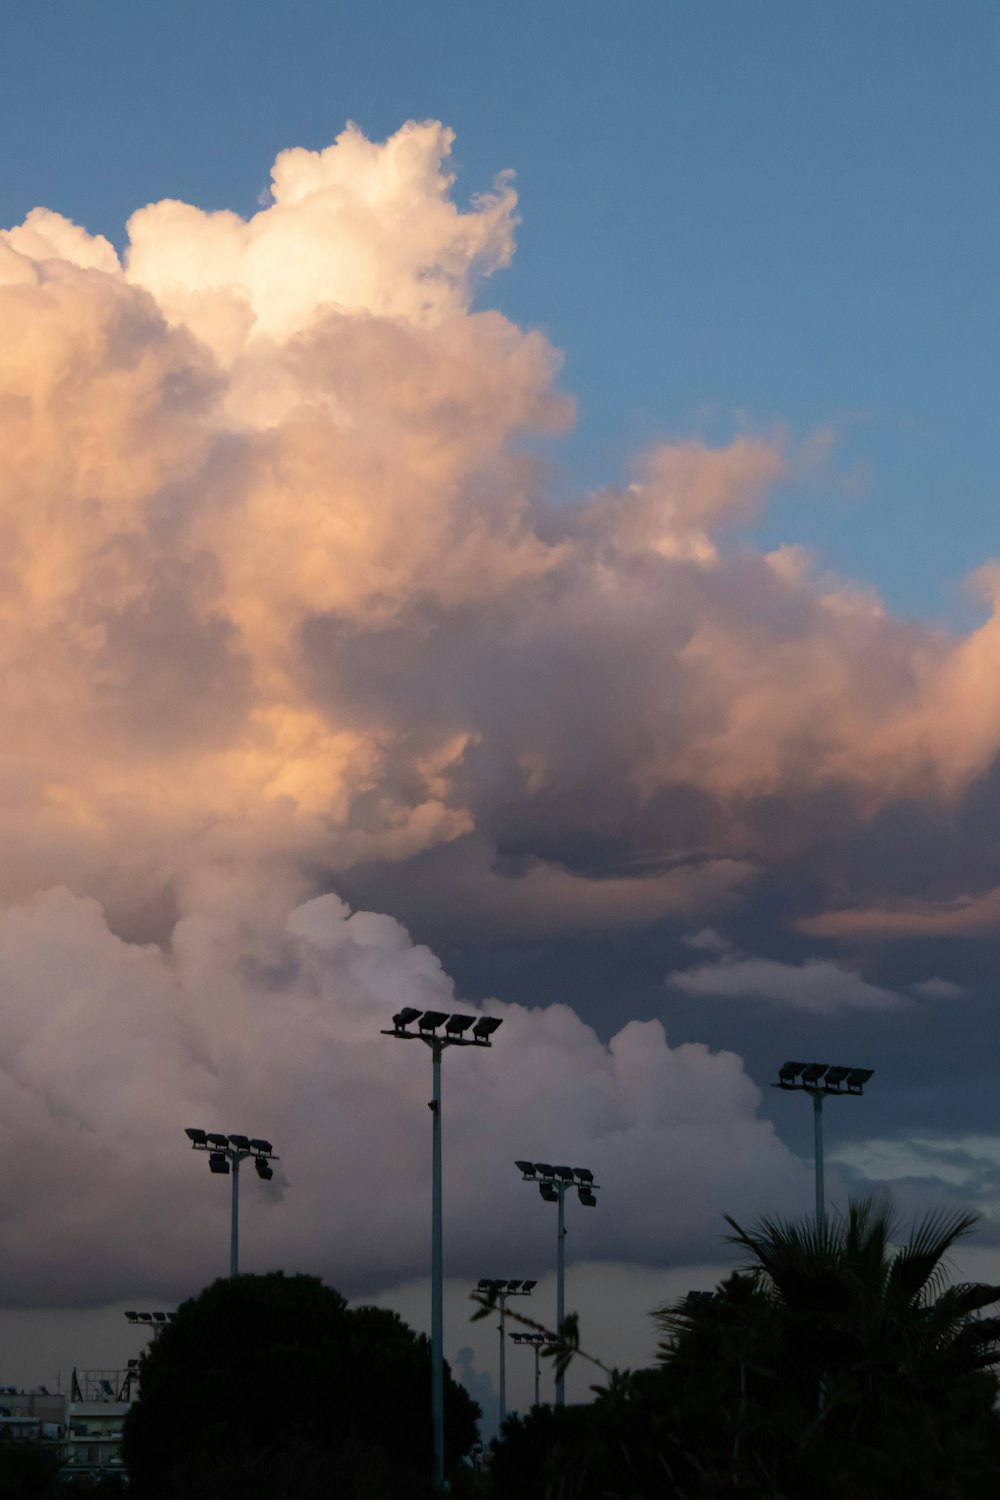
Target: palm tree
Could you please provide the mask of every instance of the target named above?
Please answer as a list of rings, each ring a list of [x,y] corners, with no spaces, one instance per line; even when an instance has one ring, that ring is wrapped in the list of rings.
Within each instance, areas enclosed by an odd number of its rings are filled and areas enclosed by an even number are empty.
[[[698,1388],[713,1390],[718,1440],[728,1444],[733,1489],[754,1494],[869,1496],[976,1496],[1000,1489],[1000,1422],[993,1407],[999,1384],[990,1371],[1000,1363],[1000,1318],[982,1313],[1000,1300],[1000,1287],[975,1284],[946,1285],[946,1253],[976,1222],[968,1213],[931,1213],[901,1242],[888,1201],[880,1197],[852,1203],[846,1217],[823,1226],[764,1218],[747,1231],[730,1218],[732,1241],[750,1252],[752,1263],[708,1296],[691,1296],[656,1315],[667,1337],[660,1358],[693,1402]]]

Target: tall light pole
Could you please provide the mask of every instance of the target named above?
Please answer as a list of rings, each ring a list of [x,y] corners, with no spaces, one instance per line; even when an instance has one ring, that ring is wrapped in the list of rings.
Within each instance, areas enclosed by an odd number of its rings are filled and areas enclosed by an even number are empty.
[[[824,1096],[862,1096],[864,1086],[873,1075],[873,1069],[859,1068],[813,1063],[786,1062],[779,1070],[779,1081],[771,1086],[786,1090],[807,1092],[812,1098],[814,1115],[815,1211],[816,1224],[821,1233],[826,1230],[826,1214],[824,1172],[823,1116],[822,1111]]]
[[[588,1169],[528,1162],[519,1160],[514,1163],[525,1181],[536,1182],[543,1200],[557,1203],[557,1333],[561,1336],[565,1313],[565,1223],[564,1200],[567,1189],[575,1187],[580,1201],[585,1206],[596,1206],[595,1190],[599,1187],[594,1181],[593,1172]],[[559,1373],[556,1380],[556,1406],[564,1405],[564,1375]]]
[[[188,1127],[185,1132],[194,1150],[208,1152],[210,1172],[219,1175],[231,1175],[230,1277],[238,1276],[239,1196],[239,1170],[241,1162],[252,1157],[257,1174],[262,1180],[269,1181],[274,1176],[269,1161],[277,1160],[270,1142],[240,1134],[225,1135]]]
[[[500,1344],[499,1357],[499,1425],[501,1429],[506,1417],[506,1367],[505,1363],[506,1345],[505,1319],[506,1315],[506,1300],[508,1296],[530,1295],[533,1289],[537,1284],[537,1280],[514,1280],[480,1279],[477,1287],[480,1292],[494,1293],[499,1310],[500,1321],[498,1327]]]
[[[448,1046],[491,1047],[490,1038],[502,1023],[501,1019],[461,1015],[405,1007],[392,1017],[393,1027],[381,1033],[401,1039],[420,1039],[430,1047],[432,1056],[432,1099],[429,1106],[432,1112],[432,1307],[431,1319],[433,1464],[433,1483],[438,1490],[444,1488],[444,1388],[443,1365],[443,1246],[440,1067],[443,1050]],[[419,1024],[416,1032],[408,1029],[415,1023]]]
[[[533,1346],[534,1352],[534,1404],[536,1408],[540,1403],[539,1389],[540,1379],[540,1351],[549,1341],[546,1335],[534,1333],[515,1333],[510,1336],[516,1344]]]

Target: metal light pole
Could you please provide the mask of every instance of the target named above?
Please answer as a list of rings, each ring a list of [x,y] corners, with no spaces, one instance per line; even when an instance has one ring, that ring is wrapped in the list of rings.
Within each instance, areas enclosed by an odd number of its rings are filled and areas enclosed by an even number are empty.
[[[239,1166],[244,1159],[253,1158],[258,1177],[268,1182],[274,1175],[269,1161],[277,1160],[270,1142],[240,1134],[225,1135],[188,1127],[185,1132],[192,1144],[192,1149],[209,1153],[209,1170],[216,1175],[231,1175],[230,1277],[238,1276],[239,1226]]]
[[[594,1181],[593,1172],[588,1169],[519,1161],[514,1162],[525,1181],[536,1182],[543,1200],[557,1203],[557,1333],[561,1336],[565,1313],[565,1220],[564,1201],[566,1190],[575,1186],[580,1202],[586,1206],[596,1206],[595,1190],[599,1187]],[[564,1405],[564,1376],[559,1374],[556,1380],[556,1406]]]
[[[540,1351],[549,1341],[544,1334],[522,1333],[515,1333],[511,1335],[513,1342],[519,1344],[532,1346],[534,1350],[534,1404],[536,1408],[540,1403],[539,1385],[540,1381]]]
[[[432,1056],[432,1249],[432,1298],[431,1321],[433,1461],[433,1483],[438,1490],[444,1488],[444,1387],[443,1364],[443,1253],[440,1068],[442,1052],[448,1045],[491,1047],[490,1037],[503,1022],[499,1019],[442,1013],[406,1007],[392,1017],[393,1027],[381,1033],[403,1039],[420,1039],[430,1047]],[[408,1029],[415,1022],[419,1023],[417,1032]],[[444,1034],[437,1033],[443,1025]]]
[[[811,1096],[814,1114],[815,1216],[818,1229],[824,1234],[826,1227],[826,1213],[824,1171],[823,1115],[822,1109],[824,1097],[835,1096],[860,1096],[874,1070],[813,1063],[786,1062],[779,1070],[779,1081],[772,1086],[786,1090],[807,1092]]]
[[[506,1308],[506,1300],[508,1296],[530,1295],[533,1289],[537,1284],[537,1280],[514,1280],[480,1279],[477,1291],[495,1294],[500,1318],[498,1329],[500,1343],[499,1358],[499,1424],[501,1429],[506,1417],[506,1334],[505,1330]]]

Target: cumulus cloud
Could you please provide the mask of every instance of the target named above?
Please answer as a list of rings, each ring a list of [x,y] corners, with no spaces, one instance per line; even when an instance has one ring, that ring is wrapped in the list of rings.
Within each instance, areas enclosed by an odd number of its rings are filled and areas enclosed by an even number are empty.
[[[452,985],[429,949],[413,944],[392,917],[350,910],[333,894],[287,908],[219,871],[177,925],[169,950],[126,943],[109,932],[97,902],[56,888],[0,914],[0,981],[6,1009],[0,1118],[9,1151],[4,1196],[5,1288],[11,1302],[110,1302],[122,1289],[180,1297],[212,1276],[226,1260],[228,1198],[181,1135],[186,1125],[266,1135],[282,1158],[274,1184],[244,1185],[244,1263],[314,1269],[350,1292],[363,1293],[424,1270],[427,1248],[429,1054],[380,1034],[398,1006],[455,1009]],[[659,1023],[628,1022],[606,1045],[564,1005],[537,1010],[493,1002],[503,1025],[490,1052],[463,1050],[446,1057],[444,1085],[450,1268],[473,1278],[499,1257],[548,1263],[551,1224],[512,1168],[515,1158],[543,1154],[588,1163],[605,1186],[608,1210],[588,1224],[588,1254],[660,1265],[677,1259],[684,1246],[714,1244],[723,1212],[758,1198],[793,1201],[803,1171],[757,1114],[761,1097],[735,1055],[688,1044],[671,1048]]]
[[[402,890],[458,942],[537,941],[671,925],[716,960],[673,976],[690,994],[737,994],[817,1010],[894,1008],[902,999],[822,957],[794,967],[726,952],[706,936],[776,870],[820,849],[832,864],[852,858],[848,833],[884,858],[883,821],[894,808],[935,810],[936,832],[987,779],[1000,745],[1000,709],[991,684],[1000,652],[995,573],[980,574],[987,619],[964,637],[892,617],[870,592],[820,575],[794,546],[764,554],[732,541],[735,528],[820,456],[816,442],[745,433],[718,448],[690,437],[656,444],[620,483],[554,509],[526,437],[561,434],[574,417],[552,344],[476,301],[513,252],[518,209],[509,174],[463,206],[455,198],[448,129],[413,121],[382,143],[350,126],[328,149],[280,154],[267,203],[248,218],[169,200],[136,211],[121,261],[108,241],[44,207],[0,235],[0,702],[0,913],[12,1154],[11,1287],[23,1298],[45,1273],[38,1245],[79,1246],[80,1273],[60,1272],[67,1297],[146,1265],[151,1288],[189,1284],[221,1211],[210,1196],[191,1225],[192,1163],[176,1160],[177,1112],[255,1128],[290,1144],[287,1204],[258,1199],[256,1234],[265,1261],[300,1255],[344,1281],[399,1277],[416,1264],[423,1189],[413,1119],[426,1088],[405,1049],[372,1041],[374,1021],[410,996],[451,1003],[440,966],[385,917],[346,914],[327,893],[363,870],[377,888]],[[588,1149],[630,1206],[605,1230],[607,1254],[655,1257],[770,1183],[779,1199],[795,1171],[755,1116],[756,1098],[735,1057],[669,1046],[657,1026],[616,1023],[610,1048],[558,1005],[540,1014],[503,1009],[512,1065],[474,1057],[451,1069],[471,1251],[512,1221],[517,1184],[484,1190],[474,1164],[488,1154]],[[863,851],[863,874],[808,886],[823,936],[973,929],[990,920],[999,876],[985,853],[976,883],[886,895]],[[110,1249],[103,1227],[116,1213],[128,1226]]]
[[[710,997],[753,999],[817,1015],[830,1016],[849,1010],[887,1010],[903,1008],[909,1003],[905,996],[869,983],[857,972],[822,958],[810,958],[797,965],[757,957],[733,955],[689,969],[676,971],[667,976],[668,985],[688,993]]]

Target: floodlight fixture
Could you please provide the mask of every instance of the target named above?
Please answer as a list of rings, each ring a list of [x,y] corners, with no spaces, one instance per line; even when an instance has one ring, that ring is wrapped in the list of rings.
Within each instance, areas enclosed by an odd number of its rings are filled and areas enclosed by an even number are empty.
[[[167,1320],[167,1314],[161,1311],[157,1311],[152,1314],[157,1323],[165,1323]]]
[[[515,1161],[515,1165],[522,1171],[523,1180],[536,1182],[543,1201],[557,1204],[557,1327],[561,1330],[565,1317],[565,1194],[571,1188],[575,1188],[582,1206],[596,1207],[594,1175],[591,1169],[538,1162]],[[564,1376],[556,1369],[556,1405],[564,1405]]]
[[[269,1182],[274,1176],[269,1163],[276,1159],[271,1142],[263,1138],[252,1138],[243,1133],[228,1133],[208,1132],[195,1128],[186,1128],[185,1132],[194,1150],[207,1153],[210,1172],[214,1175],[230,1175],[231,1182],[230,1276],[238,1275],[238,1208],[240,1165],[244,1160],[253,1159],[258,1178]]]
[[[814,1062],[809,1064],[786,1062],[779,1070],[778,1081],[774,1086],[782,1089],[807,1092],[812,1098],[814,1113],[814,1154],[816,1222],[820,1230],[825,1230],[826,1218],[824,1180],[822,1105],[825,1097],[859,1096],[875,1070]]]
[[[419,1038],[432,1050],[432,1179],[431,1196],[432,1218],[431,1289],[431,1404],[433,1460],[432,1483],[436,1492],[444,1489],[444,1453],[443,1254],[443,1221],[440,1065],[445,1047],[491,1047],[490,1038],[502,1023],[502,1018],[449,1013],[405,1007],[393,1016],[393,1030],[383,1029],[382,1034],[405,1039]],[[413,1031],[406,1029],[415,1022],[418,1029]]]
[[[508,1297],[529,1295],[537,1282],[519,1279],[480,1279],[477,1289],[481,1292],[488,1292],[495,1301],[499,1314],[497,1329],[499,1336],[499,1375],[498,1390],[499,1424],[501,1428],[506,1419],[506,1306]]]
[[[134,1322],[138,1316],[137,1312],[133,1310],[126,1310],[124,1314],[126,1318],[129,1322]]]

